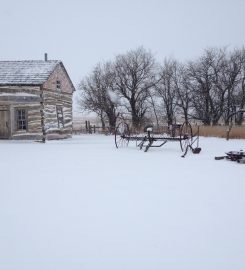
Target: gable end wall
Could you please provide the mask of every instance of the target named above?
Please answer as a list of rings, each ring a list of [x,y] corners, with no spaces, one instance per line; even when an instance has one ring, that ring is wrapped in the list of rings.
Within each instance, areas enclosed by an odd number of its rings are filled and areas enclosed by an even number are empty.
[[[61,64],[58,64],[53,72],[45,83],[44,82],[43,88],[48,89],[54,91],[56,91],[56,84],[57,80],[60,81],[61,81],[61,92],[72,94],[73,92],[73,88],[71,84],[70,80],[67,75]]]

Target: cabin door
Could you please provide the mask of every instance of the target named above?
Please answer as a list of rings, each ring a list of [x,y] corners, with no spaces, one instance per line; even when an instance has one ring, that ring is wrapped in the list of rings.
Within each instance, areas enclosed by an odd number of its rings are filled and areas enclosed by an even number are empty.
[[[5,110],[0,110],[0,139],[4,139],[9,138],[9,111]]]

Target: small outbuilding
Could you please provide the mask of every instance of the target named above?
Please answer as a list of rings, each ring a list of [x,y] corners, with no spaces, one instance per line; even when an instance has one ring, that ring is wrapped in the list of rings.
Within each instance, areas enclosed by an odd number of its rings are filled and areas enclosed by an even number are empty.
[[[72,133],[72,99],[75,88],[62,62],[57,60],[48,60],[45,56],[45,60],[31,61],[0,61],[0,139],[35,139],[40,140],[66,138],[71,137]]]

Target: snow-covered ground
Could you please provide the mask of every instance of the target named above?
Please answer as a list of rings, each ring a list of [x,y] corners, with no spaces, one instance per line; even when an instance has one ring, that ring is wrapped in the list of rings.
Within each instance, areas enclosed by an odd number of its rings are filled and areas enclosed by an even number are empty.
[[[164,269],[209,270],[245,270],[245,165],[223,160],[215,161],[213,156],[222,155],[227,151],[245,149],[245,140],[229,140],[210,138],[201,138],[200,143],[203,151],[198,155],[188,154],[183,160],[178,143],[170,142],[163,147],[151,149],[145,153],[136,148],[134,144],[124,149],[115,149],[113,136],[91,135],[74,136],[71,140],[49,141],[45,144],[19,141],[0,141],[0,269],[7,270],[68,270],[160,270]]]

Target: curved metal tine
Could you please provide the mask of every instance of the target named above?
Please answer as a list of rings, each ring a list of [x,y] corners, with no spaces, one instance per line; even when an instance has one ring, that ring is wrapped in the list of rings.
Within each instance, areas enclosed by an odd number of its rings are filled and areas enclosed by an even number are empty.
[[[118,139],[118,143],[120,146],[121,147],[127,146],[128,143],[123,136],[124,135],[121,135],[119,141]]]
[[[147,141],[147,136],[145,136],[141,142],[140,142],[138,146],[140,147],[140,149],[141,151],[143,147],[145,142]]]
[[[185,149],[185,151],[183,155],[180,157],[183,157],[183,159],[186,155],[188,151],[189,145],[187,145]]]

